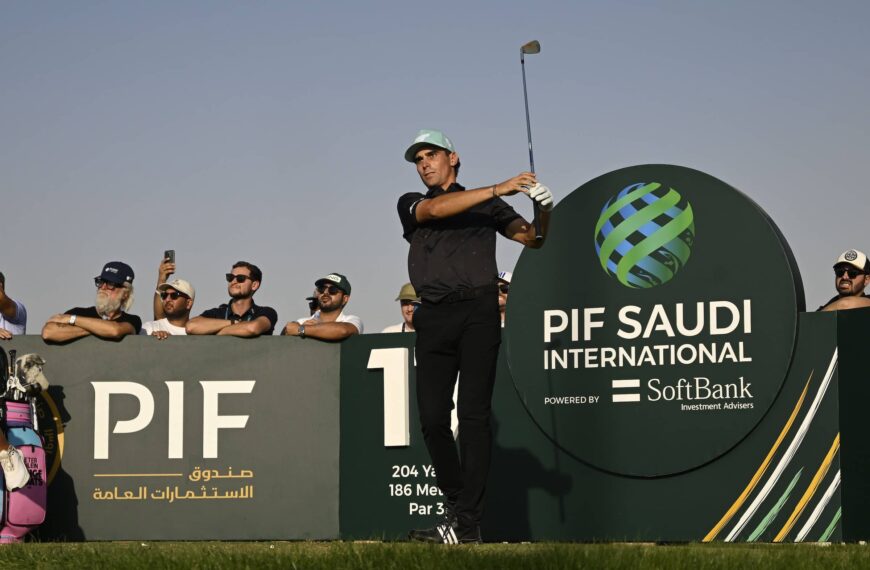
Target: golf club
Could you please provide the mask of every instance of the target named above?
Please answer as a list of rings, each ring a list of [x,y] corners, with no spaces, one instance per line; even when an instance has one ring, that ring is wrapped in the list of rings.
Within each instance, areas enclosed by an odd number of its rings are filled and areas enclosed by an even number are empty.
[[[531,133],[529,110],[524,62],[524,58],[525,54],[536,54],[540,52],[541,48],[540,44],[536,39],[525,44],[521,48],[521,62],[525,108],[530,166],[530,170],[534,175],[535,171]],[[541,223],[539,217],[539,207],[537,202],[533,201],[533,208],[534,216],[533,221],[535,232],[535,239],[539,240],[543,239],[541,228]]]

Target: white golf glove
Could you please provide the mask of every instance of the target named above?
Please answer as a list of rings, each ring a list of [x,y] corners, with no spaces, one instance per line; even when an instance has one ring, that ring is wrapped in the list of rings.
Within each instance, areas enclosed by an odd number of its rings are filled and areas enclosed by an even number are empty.
[[[534,200],[542,211],[548,212],[552,210],[554,206],[553,197],[552,193],[549,188],[537,182],[534,186],[529,189],[529,197]]]

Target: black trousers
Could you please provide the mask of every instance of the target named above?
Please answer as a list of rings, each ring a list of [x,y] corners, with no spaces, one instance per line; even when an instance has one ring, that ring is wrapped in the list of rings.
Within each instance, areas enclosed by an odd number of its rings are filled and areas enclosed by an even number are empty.
[[[437,483],[449,503],[454,503],[460,531],[476,529],[482,519],[485,489],[491,460],[492,437],[491,424],[491,404],[501,332],[497,295],[493,293],[466,300],[434,304],[425,302],[418,308],[414,316],[414,326],[416,331],[417,399],[424,439],[435,469]],[[450,428],[450,415],[453,408],[453,394],[458,372],[459,376],[457,408],[459,422],[458,449]]]

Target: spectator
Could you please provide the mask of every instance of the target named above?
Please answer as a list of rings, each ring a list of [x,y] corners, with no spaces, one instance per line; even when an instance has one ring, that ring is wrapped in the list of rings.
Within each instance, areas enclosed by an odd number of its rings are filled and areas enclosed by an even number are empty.
[[[401,313],[403,318],[403,322],[389,326],[382,331],[384,333],[414,332],[413,319],[414,312],[420,303],[420,299],[417,295],[411,283],[407,283],[401,287],[398,297],[395,299],[400,302]]]
[[[6,340],[10,339],[15,335],[22,335],[26,334],[26,323],[27,315],[25,307],[22,303],[7,296],[5,289],[5,275],[0,271],[0,340]]]
[[[127,313],[133,303],[134,297],[133,281],[134,273],[131,267],[123,262],[114,261],[106,264],[100,275],[93,279],[97,289],[95,306],[84,308],[78,307],[50,317],[42,329],[43,340],[55,342],[65,342],[92,335],[109,340],[119,340],[127,335],[138,334],[141,329],[141,318]]]
[[[185,326],[187,334],[196,335],[207,335],[212,334],[242,337],[255,337],[263,335],[271,335],[277,322],[277,314],[274,308],[256,305],[253,300],[254,295],[261,285],[262,273],[258,267],[246,261],[239,261],[233,265],[231,273],[227,273],[228,291],[231,298],[228,303],[206,311],[199,316],[189,320]]]
[[[287,323],[282,334],[304,338],[309,337],[321,340],[336,341],[344,340],[350,336],[363,333],[363,323],[359,317],[343,313],[343,309],[350,300],[351,286],[345,275],[333,273],[316,281],[315,285],[318,296],[319,309],[312,316]]]
[[[512,278],[512,272],[504,271],[498,272],[498,300],[501,323],[502,329],[505,324],[506,306],[510,285]]]
[[[870,282],[870,263],[864,253],[856,250],[848,250],[840,255],[833,267],[835,275],[835,287],[838,294],[817,310],[832,311],[866,307],[870,307],[870,299],[864,294],[864,290]]]
[[[165,316],[156,320],[144,323],[140,334],[154,336],[159,340],[163,340],[172,335],[186,335],[185,326],[189,319],[195,296],[195,291],[191,284],[185,280],[177,278],[169,282],[158,285],[157,292],[162,301],[161,313]]]

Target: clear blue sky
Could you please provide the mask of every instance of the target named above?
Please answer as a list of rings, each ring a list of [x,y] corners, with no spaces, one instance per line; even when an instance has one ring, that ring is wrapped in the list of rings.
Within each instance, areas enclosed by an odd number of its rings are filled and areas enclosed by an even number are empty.
[[[537,171],[558,199],[599,174],[630,165],[663,161],[700,169],[731,184],[755,199],[779,225],[797,256],[812,309],[833,294],[832,262],[846,248],[870,249],[868,194],[863,177],[870,147],[870,3],[865,1],[665,2],[440,2],[4,2],[0,11],[0,268],[7,276],[7,291],[29,307],[29,333],[37,333],[48,315],[93,303],[92,280],[106,260],[123,259],[136,269],[137,300],[133,311],[150,321],[150,296],[163,249],[177,249],[179,272],[197,287],[196,312],[226,301],[224,274],[240,258],[259,264],[266,276],[256,301],[276,307],[281,323],[304,315],[314,279],[333,270],[347,274],[355,290],[348,311],[362,317],[369,333],[401,319],[394,298],[406,277],[406,247],[395,210],[397,196],[423,187],[402,154],[418,128],[440,128],[454,139],[463,162],[460,181],[470,187],[492,184],[528,168],[518,47],[534,38],[542,43],[542,54],[526,58]],[[499,265],[511,269],[521,248],[501,239]],[[528,216],[529,201],[515,196],[516,208]]]

